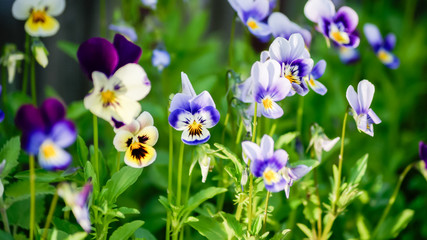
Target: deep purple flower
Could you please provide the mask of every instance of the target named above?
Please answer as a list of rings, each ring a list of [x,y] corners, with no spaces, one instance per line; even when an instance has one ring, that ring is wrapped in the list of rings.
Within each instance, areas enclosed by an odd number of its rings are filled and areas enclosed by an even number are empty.
[[[373,97],[375,90],[374,85],[367,80],[361,80],[358,85],[358,92],[356,93],[352,85],[350,85],[347,90],[346,95],[348,101],[351,107],[351,112],[356,122],[358,130],[363,132],[371,136],[375,135],[374,134],[373,127],[374,122],[376,124],[382,123],[380,119],[370,107]]]
[[[309,0],[304,7],[304,12],[306,17],[313,22],[317,24],[317,30],[323,34],[326,37],[330,39],[336,44],[340,46],[351,47],[356,47],[359,45],[360,39],[356,30],[358,22],[358,14],[351,8],[346,6],[342,7],[336,12],[334,4],[329,0]]]
[[[301,27],[295,23],[289,20],[287,16],[280,12],[274,12],[269,16],[268,20],[268,24],[272,33],[273,37],[282,37],[286,39],[289,39],[292,34],[296,33],[300,33],[302,36],[307,47],[310,47],[312,37],[310,32],[307,30]]]
[[[391,69],[395,69],[399,67],[400,63],[399,59],[391,52],[394,49],[396,41],[396,36],[392,33],[390,33],[383,39],[379,30],[377,26],[373,24],[368,23],[364,25],[364,30],[365,36],[372,47],[375,53],[382,63]]]
[[[55,98],[49,98],[44,101],[39,109],[31,105],[22,105],[16,114],[15,121],[16,126],[22,130],[21,147],[30,154],[38,156],[39,163],[41,167],[47,170],[63,170],[68,167],[72,159],[71,155],[63,149],[71,145],[75,140],[77,135],[74,124],[70,121],[65,119],[66,110],[63,104]]]
[[[427,169],[427,145],[422,141],[420,141],[419,144],[419,153],[420,159],[424,161],[425,168]]]
[[[210,137],[210,132],[206,129],[213,127],[219,122],[220,114],[216,108],[215,104],[209,92],[205,91],[197,95],[196,94],[186,74],[182,72],[181,74],[182,82],[182,93],[177,93],[173,98],[169,108],[170,114],[168,120],[170,125],[177,130],[183,131],[181,138],[184,143],[190,145],[196,145],[204,143],[208,141]]]
[[[360,55],[359,51],[355,48],[351,47],[337,46],[338,51],[340,60],[345,64],[351,64],[356,62],[360,60]]]
[[[307,82],[308,86],[309,86],[317,93],[321,95],[325,95],[327,91],[327,89],[323,84],[316,80],[323,76],[323,75],[326,68],[326,61],[325,61],[322,59],[314,66],[311,72],[308,77]]]
[[[248,28],[251,33],[263,42],[267,42],[269,40],[271,32],[269,27],[266,21],[267,18],[270,13],[270,2],[265,0],[228,0],[231,6],[236,12],[240,19]]]
[[[289,196],[289,191],[294,181],[298,180],[311,170],[311,168],[304,165],[299,165],[293,168],[287,167],[288,155],[286,151],[281,149],[274,151],[274,141],[270,136],[264,135],[259,146],[253,142],[247,141],[242,142],[242,148],[245,155],[251,160],[250,165],[250,170],[255,177],[263,177],[266,189],[271,192],[277,192],[285,190],[287,198]]]
[[[66,205],[70,207],[77,221],[84,230],[88,233],[91,231],[91,225],[89,212],[88,207],[88,198],[92,191],[93,187],[91,183],[86,183],[83,188],[79,193],[75,184],[71,184],[66,182],[58,184],[58,195],[62,197],[65,201]]]
[[[114,38],[113,44],[104,38],[94,37],[81,44],[78,50],[77,55],[80,65],[88,77],[88,78],[92,80],[92,73],[95,71],[102,72],[108,77],[112,76],[116,70],[129,63],[138,63],[142,52],[141,48],[125,38],[124,35],[116,34]]]
[[[312,70],[313,65],[313,61],[310,57],[309,53],[305,47],[305,44],[302,36],[298,33],[290,35],[289,41],[282,37],[278,37],[274,40],[270,46],[269,51],[261,54],[261,59],[271,59],[277,61],[281,66],[282,71],[281,75],[288,79],[291,84],[292,88],[288,95],[294,95],[295,92],[302,96],[308,93],[309,90],[304,79],[303,78],[309,75]]]

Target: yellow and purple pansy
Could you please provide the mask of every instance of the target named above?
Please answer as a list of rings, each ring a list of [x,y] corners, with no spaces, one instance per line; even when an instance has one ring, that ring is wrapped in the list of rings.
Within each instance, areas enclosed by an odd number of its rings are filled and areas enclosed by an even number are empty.
[[[220,114],[216,107],[214,102],[209,92],[205,91],[197,95],[196,94],[186,74],[182,72],[181,74],[182,82],[182,93],[177,93],[172,99],[169,110],[170,114],[168,120],[170,125],[177,130],[182,131],[181,139],[185,144],[192,145],[196,145],[204,143],[208,141],[210,137],[208,129],[214,126],[219,122]]]
[[[16,0],[13,4],[12,9],[12,13],[15,18],[19,20],[26,20],[25,27],[26,32],[31,36],[36,37],[48,37],[56,34],[59,29],[60,25],[58,21],[54,17],[60,15],[64,11],[65,7],[65,0]]]
[[[375,53],[381,62],[389,68],[391,69],[395,69],[399,67],[400,63],[399,59],[391,52],[395,48],[396,40],[396,36],[392,33],[390,33],[383,39],[379,30],[376,25],[367,22],[364,26],[364,34]]]

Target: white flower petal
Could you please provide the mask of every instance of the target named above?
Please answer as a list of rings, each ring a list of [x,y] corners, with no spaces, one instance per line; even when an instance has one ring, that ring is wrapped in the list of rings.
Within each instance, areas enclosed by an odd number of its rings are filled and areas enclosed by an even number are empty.
[[[157,143],[158,139],[158,131],[156,127],[154,126],[148,126],[144,128],[137,134],[137,138],[140,143],[146,144],[152,146],[153,146]]]
[[[113,143],[117,151],[121,152],[125,152],[133,141],[133,139],[134,135],[130,132],[125,130],[119,130],[116,134],[113,140]]]
[[[313,22],[317,23],[320,19],[321,17],[330,18],[334,16],[335,14],[335,7],[331,0],[309,0],[306,4],[304,8],[304,13],[307,18]]]
[[[112,77],[112,80],[119,79],[126,89],[127,90],[125,94],[128,98],[138,101],[144,98],[148,94],[151,89],[151,84],[147,77],[147,75],[144,70],[139,64],[129,63],[122,67],[117,70]]]
[[[139,121],[140,129],[142,129],[148,126],[152,126],[154,123],[154,121],[152,115],[148,112],[144,111],[144,112],[140,114],[140,115],[137,119],[138,123]]]
[[[65,0],[42,0],[41,3],[41,5],[49,7],[47,8],[47,13],[52,16],[57,16],[61,14],[64,10],[66,5]]]
[[[189,80],[188,75],[183,72],[181,72],[182,88],[182,93],[186,95],[191,95],[189,96],[195,97],[196,95],[195,91],[190,81]]]
[[[26,20],[30,15],[30,9],[36,7],[37,2],[33,0],[16,0],[13,4],[12,9],[12,13],[13,17],[19,20]]]
[[[363,113],[367,113],[372,101],[375,90],[375,88],[373,84],[367,80],[363,80],[359,82],[358,87],[358,97],[361,110]]]

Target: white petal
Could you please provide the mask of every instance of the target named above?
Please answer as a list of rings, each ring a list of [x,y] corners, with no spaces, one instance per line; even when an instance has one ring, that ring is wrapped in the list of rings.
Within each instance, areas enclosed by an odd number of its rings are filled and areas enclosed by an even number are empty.
[[[202,131],[201,134],[197,135],[197,134],[194,135],[190,134],[189,129],[190,128],[185,128],[181,136],[181,138],[183,141],[185,143],[189,145],[197,145],[203,143],[204,143],[209,140],[210,136],[210,134],[206,127],[202,127]]]
[[[64,11],[66,3],[65,4],[65,0],[42,0],[41,3],[41,5],[49,7],[48,8],[47,13],[52,16],[56,16],[60,15]]]
[[[257,83],[260,85],[266,90],[268,86],[268,72],[265,65],[262,63],[258,61],[254,63],[251,70],[251,76],[255,81]]]
[[[305,43],[303,38],[301,34],[299,33],[295,33],[290,36],[289,41],[290,47],[291,49],[289,58],[293,60],[295,59],[302,58],[305,48]]]
[[[186,95],[191,95],[189,96],[195,97],[196,95],[195,90],[194,90],[192,85],[190,81],[189,80],[188,75],[183,72],[181,72],[182,88],[182,93]]]
[[[267,61],[270,57],[270,55],[268,51],[262,51],[260,55],[260,61],[263,62]]]
[[[363,80],[359,82],[358,87],[358,97],[361,110],[363,113],[367,113],[368,110],[371,104],[375,90],[375,88],[373,84],[367,80]]]
[[[147,75],[144,70],[139,64],[129,63],[122,67],[117,70],[111,78],[110,80],[115,80],[115,78],[119,79],[126,89],[125,95],[130,99],[136,100],[138,101],[144,98],[149,92],[151,88],[151,84],[147,77]]]
[[[94,71],[93,73],[92,71],[92,76],[94,87],[94,92],[99,92],[101,88],[110,88],[111,83],[109,83],[109,81],[107,77],[104,73],[96,71]]]
[[[243,143],[242,141],[242,149],[244,154],[252,161],[258,160],[262,160],[261,150],[259,146],[256,144],[252,142],[248,141],[244,141]]]
[[[115,128],[113,129],[116,134],[119,131],[127,131],[135,135],[136,134],[137,134],[140,129],[140,125],[138,121],[137,120],[133,120],[132,122],[119,128]]]
[[[154,123],[154,121],[152,115],[148,112],[144,111],[144,112],[140,114],[140,115],[137,119],[138,123],[139,121],[140,129],[142,129],[148,126],[152,126]]]
[[[116,134],[113,140],[113,143],[117,151],[121,152],[125,152],[133,141],[133,139],[134,135],[130,132],[125,130],[119,130]]]
[[[306,4],[304,8],[304,13],[307,18],[313,22],[317,23],[320,19],[321,17],[330,18],[334,16],[335,14],[335,7],[331,0],[309,0]]]
[[[264,159],[268,159],[272,157],[274,152],[274,142],[272,138],[268,135],[266,134],[262,137],[260,146],[262,154],[263,154]]]
[[[377,124],[381,123],[381,120],[372,109],[369,109],[368,114],[368,116],[372,119],[373,123]]]
[[[206,157],[199,159],[199,161],[198,161],[201,169],[202,179],[203,184],[205,182],[209,171],[211,158],[206,156]]]
[[[275,60],[279,62],[279,63],[283,63],[289,56],[291,51],[291,48],[289,42],[285,39],[281,37],[277,37],[272,43],[270,46],[269,51],[270,57]]]
[[[141,111],[141,107],[139,103],[133,99],[126,96],[117,96],[117,102],[114,106],[110,106],[111,110],[113,116],[116,120],[121,121],[127,124],[131,123],[134,119],[140,112]]]
[[[41,167],[47,170],[55,170],[60,169],[62,170],[68,167],[68,166],[71,162],[71,155],[67,152],[61,148],[56,145],[56,144],[49,140],[45,140],[41,146],[40,145],[40,150],[38,156],[38,161]]]
[[[329,139],[325,136],[323,139],[322,143],[322,147],[324,151],[328,151],[327,152],[331,150],[334,145],[339,141],[340,137],[337,137],[331,140]]]
[[[360,107],[359,103],[358,96],[353,87],[353,86],[350,85],[347,89],[346,93],[346,97],[350,105],[357,114],[361,113],[360,112]]]
[[[143,139],[147,139],[143,142],[141,142],[141,140],[138,141],[142,143],[152,146],[153,146],[157,143],[158,139],[158,131],[156,127],[154,126],[148,126],[144,128],[137,134],[137,138],[139,139],[141,138]]]
[[[33,0],[16,0],[13,4],[12,9],[12,13],[13,17],[19,20],[25,20],[30,16],[30,12],[31,8],[35,8],[37,2]]]

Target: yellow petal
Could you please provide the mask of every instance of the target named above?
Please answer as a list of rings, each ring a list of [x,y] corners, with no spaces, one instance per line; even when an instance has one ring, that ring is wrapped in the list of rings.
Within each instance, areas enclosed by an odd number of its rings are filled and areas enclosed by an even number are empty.
[[[154,148],[146,144],[142,144],[138,142],[135,142],[130,145],[125,154],[124,162],[128,165],[135,168],[140,168],[145,167],[151,164],[156,158],[156,152]]]

